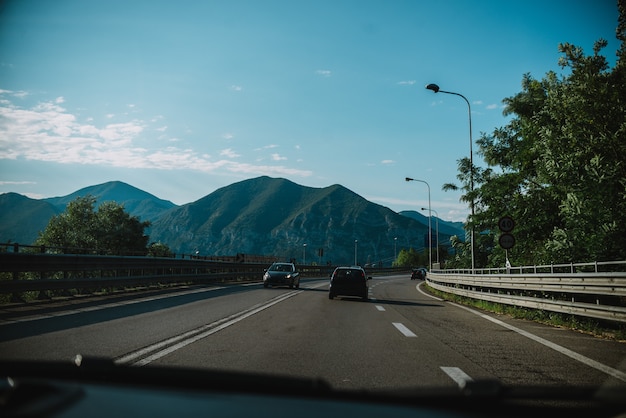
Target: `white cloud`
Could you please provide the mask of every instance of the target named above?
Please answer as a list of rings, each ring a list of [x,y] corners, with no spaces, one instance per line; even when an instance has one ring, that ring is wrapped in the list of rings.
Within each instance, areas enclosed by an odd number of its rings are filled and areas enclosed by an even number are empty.
[[[239,85],[231,85],[230,89],[233,91],[239,92],[243,90],[243,87]]]
[[[30,181],[0,181],[0,186],[11,185],[21,185],[36,184],[36,182]]]
[[[224,156],[230,158],[236,158],[241,156],[238,154],[230,148],[226,148],[228,149],[225,149],[220,152],[220,156]]]
[[[255,151],[261,151],[263,150],[276,148],[279,146],[275,144],[270,144],[272,145],[268,145],[258,148],[256,148]]]
[[[317,69],[316,74],[320,75],[324,77],[330,77],[332,74],[333,73],[329,70],[318,70]]]
[[[23,108],[6,101],[0,102],[0,159],[19,159],[54,162],[64,164],[100,165],[114,167],[159,169],[164,170],[193,170],[203,172],[213,172],[220,171],[266,175],[280,175],[311,176],[313,172],[283,166],[251,164],[229,160],[241,156],[230,148],[221,150],[219,154],[227,159],[214,160],[205,152],[200,153],[191,148],[183,148],[172,145],[178,139],[172,136],[161,138],[171,145],[165,148],[147,149],[139,144],[146,143],[143,132],[165,131],[167,127],[163,125],[163,117],[159,116],[148,122],[136,119],[118,123],[111,123],[98,127],[92,120],[82,122],[60,105],[65,102],[61,97],[51,101],[39,103],[31,108]],[[281,161],[287,159],[277,154],[272,154],[272,161]],[[262,149],[271,149],[278,146],[271,144]],[[157,122],[162,128],[150,126]],[[1,94],[7,94],[5,90]]]
[[[396,161],[392,160],[386,159],[388,160],[382,160],[381,163],[384,164],[394,164],[395,162]]]
[[[486,109],[490,110],[497,109],[498,105],[496,104],[491,104],[486,106]]]
[[[412,85],[416,84],[416,80],[408,80],[406,81],[401,81],[396,84],[400,85]]]

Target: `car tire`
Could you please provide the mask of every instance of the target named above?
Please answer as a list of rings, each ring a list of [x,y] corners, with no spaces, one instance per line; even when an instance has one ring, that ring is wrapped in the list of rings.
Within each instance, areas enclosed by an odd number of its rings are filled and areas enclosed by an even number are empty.
[[[263,284],[264,288],[268,288],[268,286],[269,286],[267,282],[264,282]]]
[[[329,292],[329,299],[333,300],[332,299],[334,298],[334,295],[333,294]]]

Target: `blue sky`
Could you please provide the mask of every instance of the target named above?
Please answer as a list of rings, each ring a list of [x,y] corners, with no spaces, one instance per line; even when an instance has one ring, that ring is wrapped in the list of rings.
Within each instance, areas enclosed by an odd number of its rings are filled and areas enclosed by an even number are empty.
[[[501,101],[519,92],[525,72],[540,80],[551,69],[560,74],[558,43],[573,43],[591,54],[593,43],[601,37],[610,41],[603,53],[613,63],[618,45],[615,36],[618,14],[615,0],[528,1],[405,1],[393,0],[245,1],[11,0],[0,3],[0,193],[15,192],[35,198],[62,196],[91,185],[118,179],[176,204],[190,203],[224,186],[261,175],[286,178],[302,185],[318,188],[340,183],[363,197],[398,211],[428,207],[428,190],[424,183],[403,181],[407,175],[430,184],[432,209],[444,220],[463,220],[469,211],[457,194],[440,190],[444,183],[456,181],[457,160],[469,154],[468,106],[460,97],[427,91],[424,85],[437,82],[441,89],[461,93],[472,103],[473,140],[506,124]]]

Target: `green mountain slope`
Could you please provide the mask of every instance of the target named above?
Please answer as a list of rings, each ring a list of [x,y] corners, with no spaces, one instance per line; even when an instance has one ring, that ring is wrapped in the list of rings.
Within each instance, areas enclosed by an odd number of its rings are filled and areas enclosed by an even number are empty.
[[[149,193],[120,181],[112,181],[101,184],[87,187],[79,190],[66,196],[43,199],[45,201],[55,206],[60,212],[64,211],[67,204],[78,197],[83,197],[89,195],[96,197],[96,205],[106,201],[114,201],[120,204],[123,204],[127,212],[134,216],[138,217],[143,221],[147,220],[151,221],[160,216],[163,212],[177,206],[169,201],[161,199]]]
[[[247,180],[222,188],[199,200],[168,211],[155,221],[151,229],[151,240],[167,243],[175,252],[232,255],[238,253],[273,255],[282,259],[302,260],[307,252],[309,261],[353,264],[356,239],[357,263],[362,264],[384,260],[389,264],[394,255],[394,250],[411,247],[420,249],[424,247],[424,237],[427,233],[427,226],[410,218],[400,215],[385,207],[370,202],[340,185],[318,188],[304,187],[284,179],[261,177]],[[321,247],[325,253],[320,258],[318,252]],[[395,248],[393,238],[398,238]]]
[[[5,243],[18,243],[26,245],[32,244],[38,236],[39,232],[44,230],[52,216],[60,212],[56,207],[47,202],[30,198],[16,193],[5,193],[0,195],[0,242]]]

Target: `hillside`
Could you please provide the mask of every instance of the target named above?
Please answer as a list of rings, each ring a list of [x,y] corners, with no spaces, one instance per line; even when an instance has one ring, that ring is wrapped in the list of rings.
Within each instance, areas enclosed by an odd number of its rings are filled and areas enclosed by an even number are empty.
[[[238,253],[275,256],[284,259],[302,260],[305,253],[307,261],[342,263],[354,263],[355,239],[359,264],[385,261],[388,266],[396,253],[404,248],[424,249],[427,245],[428,218],[419,213],[410,211],[399,214],[385,207],[371,202],[340,185],[317,188],[305,187],[281,178],[258,177],[224,187],[194,202],[179,206],[122,182],[110,182],[81,189],[67,196],[36,200],[14,193],[0,194],[0,242],[18,242],[25,245],[32,244],[52,216],[62,212],[67,204],[79,196],[91,195],[97,197],[97,202],[114,201],[122,205],[133,215],[153,223],[147,231],[151,242],[160,241],[167,245],[176,253],[196,253],[218,255],[234,255]],[[440,221],[440,242],[445,245],[451,235],[463,235],[462,225]],[[323,249],[323,256],[319,256],[319,249]]]
[[[35,241],[40,231],[44,230],[50,218],[55,215],[61,212],[54,206],[47,202],[30,198],[16,193],[5,193],[0,195],[0,242],[5,243],[17,243],[29,245]]]
[[[155,219],[165,211],[176,206],[175,204],[169,201],[161,199],[149,193],[120,181],[112,181],[101,184],[87,187],[79,190],[66,196],[43,199],[57,208],[60,212],[64,211],[67,204],[78,197],[83,197],[89,195],[96,197],[96,203],[97,205],[105,201],[113,201],[124,205],[125,210],[132,215],[139,217],[142,221],[146,220],[151,221]]]
[[[324,188],[312,188],[298,185],[285,179],[261,177],[247,180],[222,188],[195,202],[172,209],[155,221],[151,229],[151,240],[164,242],[177,252],[228,255],[243,253],[274,255],[280,258],[302,260],[306,243],[307,259],[323,262],[354,263],[355,240],[357,240],[357,261],[362,264],[392,259],[394,254],[394,238],[398,238],[397,249],[412,247],[423,248],[427,227],[422,223],[398,214],[387,208],[370,202],[340,185],[335,185]],[[325,252],[323,257],[317,256],[320,248]]]
[[[451,236],[456,235],[463,241],[465,237],[464,223],[460,222],[452,222],[439,219],[439,232],[441,236]],[[399,214],[413,219],[428,226],[428,217],[417,211],[401,211]],[[437,217],[433,215],[432,224],[433,233],[436,233],[437,223]],[[440,237],[441,244],[446,244],[447,241]]]

